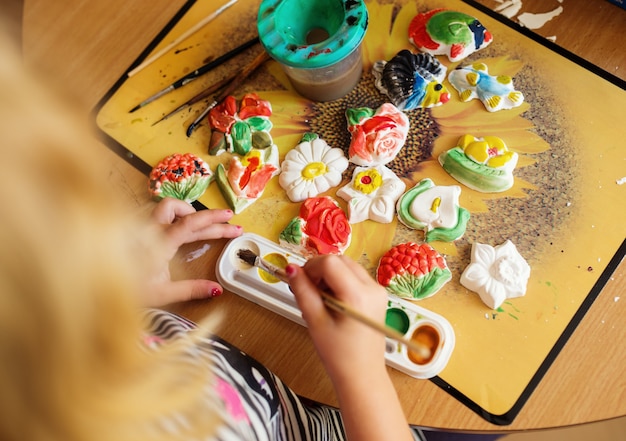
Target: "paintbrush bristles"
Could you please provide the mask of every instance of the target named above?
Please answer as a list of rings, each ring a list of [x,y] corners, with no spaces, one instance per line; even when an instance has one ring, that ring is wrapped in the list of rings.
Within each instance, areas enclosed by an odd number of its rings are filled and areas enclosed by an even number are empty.
[[[237,251],[237,256],[243,261],[249,265],[254,266],[256,266],[256,261],[258,257],[252,250],[246,249],[241,249]]]
[[[250,265],[256,267],[265,271],[271,275],[288,284],[288,278],[285,270],[281,268],[270,263],[263,259],[251,250],[247,249],[241,249],[237,251],[237,255],[241,260]]]

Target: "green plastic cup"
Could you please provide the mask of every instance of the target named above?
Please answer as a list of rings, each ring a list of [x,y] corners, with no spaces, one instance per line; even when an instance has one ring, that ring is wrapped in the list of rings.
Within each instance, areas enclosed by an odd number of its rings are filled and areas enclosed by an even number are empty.
[[[367,29],[368,13],[363,0],[262,0],[259,10],[257,26],[261,43],[272,58],[281,64],[295,90],[302,95],[314,101],[330,101],[343,97],[353,89],[360,79],[362,72],[361,44]]]

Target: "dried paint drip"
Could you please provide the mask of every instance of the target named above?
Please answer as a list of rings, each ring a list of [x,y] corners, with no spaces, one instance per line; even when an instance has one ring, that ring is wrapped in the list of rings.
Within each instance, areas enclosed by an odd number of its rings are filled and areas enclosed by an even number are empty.
[[[559,7],[552,11],[545,13],[522,13],[517,17],[520,23],[524,26],[530,29],[538,29],[553,18],[559,15],[563,12],[563,7],[559,6]]]
[[[435,355],[441,339],[438,331],[433,327],[429,325],[422,325],[415,329],[411,337],[411,341],[426,347],[430,350],[430,356],[426,358],[415,352],[408,349],[408,358],[413,362],[417,364],[422,365],[429,363]]]
[[[185,258],[185,262],[190,262],[197,259],[201,257],[210,249],[211,249],[211,245],[209,244],[205,244],[200,248],[187,254]]]
[[[264,256],[263,259],[268,262],[277,267],[283,269],[287,267],[288,261],[284,255],[277,253],[271,253]],[[271,283],[271,284],[280,282],[281,280],[276,277],[268,272],[264,270],[259,268],[258,273],[260,278],[267,283]]]
[[[564,10],[562,6],[558,6],[558,7],[549,12],[541,13],[534,13],[524,12],[518,15],[517,18],[520,24],[530,29],[540,29],[545,23],[561,14]],[[523,6],[521,0],[496,0],[501,4],[493,9],[508,18],[512,18],[519,13]],[[559,0],[560,4],[564,0]]]

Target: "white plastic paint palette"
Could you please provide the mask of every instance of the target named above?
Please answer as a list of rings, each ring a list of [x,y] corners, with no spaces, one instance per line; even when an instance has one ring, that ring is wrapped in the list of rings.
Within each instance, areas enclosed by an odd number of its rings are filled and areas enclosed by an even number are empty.
[[[453,328],[445,318],[433,312],[412,303],[390,295],[386,317],[386,324],[400,332],[408,339],[422,344],[430,349],[431,356],[426,359],[408,351],[406,346],[387,338],[386,349],[386,358],[387,364],[415,378],[432,378],[444,369],[452,353],[455,343],[455,336]]]
[[[301,265],[305,264],[305,259],[256,234],[247,233],[230,241],[224,249],[218,260],[216,271],[218,281],[227,289],[299,324],[306,326],[292,292],[287,284],[272,278],[262,270],[247,264],[238,257],[238,251],[247,249],[264,258],[282,260],[284,264],[291,263]],[[441,316],[410,302],[389,295],[386,324],[403,333],[405,337],[426,344],[431,350],[431,357],[425,360],[409,352],[405,346],[387,338],[385,356],[387,364],[413,377],[422,379],[434,377],[446,366],[455,344],[454,332],[449,322]]]
[[[218,260],[216,271],[217,279],[223,287],[247,299],[300,324],[305,325],[293,294],[286,283],[279,281],[268,282],[265,278],[268,274],[262,274],[263,270],[249,265],[240,259],[237,254],[239,250],[248,249],[264,259],[274,255],[283,256],[287,262],[302,265],[307,261],[303,258],[294,254],[272,242],[260,236],[250,233],[245,233],[239,237],[231,240],[224,249]]]

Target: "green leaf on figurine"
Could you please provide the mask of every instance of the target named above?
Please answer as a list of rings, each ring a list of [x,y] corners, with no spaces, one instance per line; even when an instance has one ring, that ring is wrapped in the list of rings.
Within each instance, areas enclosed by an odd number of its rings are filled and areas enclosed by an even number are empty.
[[[229,95],[209,112],[208,119],[212,134],[208,149],[209,154],[218,155],[226,152],[235,153],[243,156],[247,154],[254,148],[264,149],[274,144],[269,132],[273,126],[269,118],[272,113],[270,101],[261,100],[256,93],[248,93],[242,98],[239,109],[235,97]]]
[[[217,182],[223,196],[233,211],[238,214],[258,199],[262,194],[269,180],[280,172],[278,148],[273,144],[271,147],[263,150],[252,149],[249,153],[241,158],[235,155],[230,159],[227,170],[221,163],[217,168]]]
[[[198,199],[204,193],[211,182],[214,176],[207,163],[196,155],[190,153],[182,154],[176,153],[165,158],[156,165],[151,172],[149,178],[149,189],[153,199],[158,200],[168,197],[176,198],[190,203]]]

